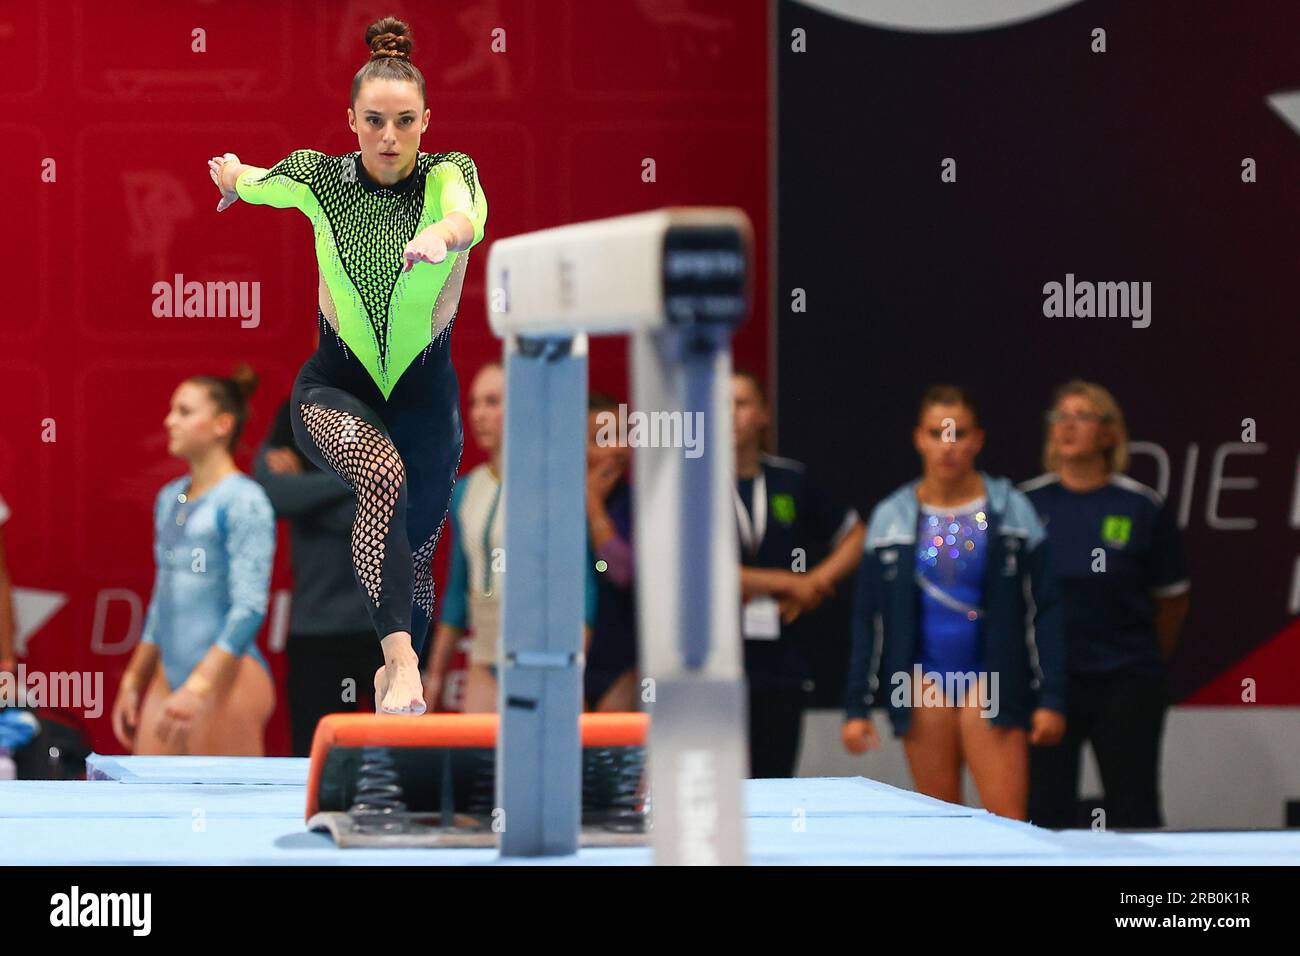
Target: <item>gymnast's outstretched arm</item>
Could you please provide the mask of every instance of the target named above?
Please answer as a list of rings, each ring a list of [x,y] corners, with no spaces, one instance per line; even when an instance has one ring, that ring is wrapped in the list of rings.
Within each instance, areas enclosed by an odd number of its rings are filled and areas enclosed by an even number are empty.
[[[437,223],[429,228],[439,227],[443,232],[443,237],[447,242],[447,248],[449,252],[462,251],[468,249],[475,239],[475,229],[467,214],[454,210]]]
[[[239,199],[256,204],[269,205],[278,208],[293,208],[304,209],[304,200],[310,193],[310,184],[324,154],[316,150],[297,149],[269,169],[243,164],[233,152],[213,157],[208,162],[210,176],[221,192],[221,199],[216,211],[222,211]]]
[[[487,217],[487,202],[473,161],[463,154],[452,154],[460,159],[439,164],[430,174],[425,183],[426,201],[434,204],[442,213],[442,218],[422,230],[408,243],[404,252],[403,272],[410,271],[418,262],[439,263],[451,254],[468,250],[483,239]]]

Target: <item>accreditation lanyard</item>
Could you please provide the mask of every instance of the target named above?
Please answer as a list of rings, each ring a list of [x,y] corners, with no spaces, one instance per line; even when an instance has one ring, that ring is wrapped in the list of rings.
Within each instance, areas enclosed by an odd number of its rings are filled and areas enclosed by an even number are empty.
[[[765,476],[761,463],[753,482],[753,518],[752,522],[737,488],[733,486],[733,495],[739,530],[744,548],[751,558],[755,558],[765,533],[767,514],[767,502]]]
[[[496,490],[485,522],[483,534],[484,575],[483,584],[483,596],[492,596],[492,559],[491,536],[492,529],[502,492],[503,482],[498,482]]]

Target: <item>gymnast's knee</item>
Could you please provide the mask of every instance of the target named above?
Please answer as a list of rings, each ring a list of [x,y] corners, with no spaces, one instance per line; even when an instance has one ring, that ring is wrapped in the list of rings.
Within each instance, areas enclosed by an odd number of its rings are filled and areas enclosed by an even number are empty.
[[[355,483],[359,494],[368,494],[383,497],[399,497],[404,500],[407,484],[405,467],[399,455],[393,454],[365,463],[359,467]]]

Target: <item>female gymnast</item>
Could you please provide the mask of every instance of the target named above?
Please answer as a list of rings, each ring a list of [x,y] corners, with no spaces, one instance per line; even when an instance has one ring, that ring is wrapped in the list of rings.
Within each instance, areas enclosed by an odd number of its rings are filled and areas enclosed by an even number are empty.
[[[994,477],[974,468],[985,438],[969,395],[952,386],[933,386],[924,394],[913,439],[923,464],[923,477],[899,488],[873,509],[857,583],[852,620],[852,649],[842,736],[845,749],[858,754],[879,743],[869,713],[875,704],[887,705],[896,735],[901,737],[917,791],[960,804],[963,762],[969,766],[986,810],[1023,821],[1028,809],[1029,745],[1053,745],[1065,732],[1065,652],[1057,590],[1046,568],[1046,535],[1028,499],[1004,478]]]
[[[321,469],[335,473],[357,496],[357,512],[352,534],[353,567],[386,660],[374,676],[377,710],[388,713],[422,713],[425,709],[418,660],[434,606],[431,560],[442,529],[463,446],[457,378],[451,361],[450,342],[470,248],[482,240],[488,207],[471,157],[459,152],[422,153],[418,147],[430,121],[424,77],[410,61],[411,33],[405,22],[389,17],[373,22],[364,35],[371,57],[353,78],[348,122],[361,148],[340,157],[300,148],[269,169],[247,166],[231,153],[209,160],[210,171],[222,194],[218,212],[237,200],[299,210],[312,221],[319,273],[317,321],[322,324],[319,348],[301,368],[291,395],[292,428],[299,447]]]
[[[240,472],[231,457],[247,417],[247,400],[256,386],[256,378],[246,366],[232,378],[200,376],[185,380],[174,392],[166,421],[169,452],[190,462],[190,473],[165,484],[158,494],[154,507],[156,577],[142,635],[120,685],[110,719],[117,739],[135,754],[264,755],[263,731],[274,709],[275,691],[269,668],[254,642],[266,613],[276,538],[274,510],[260,484]]]

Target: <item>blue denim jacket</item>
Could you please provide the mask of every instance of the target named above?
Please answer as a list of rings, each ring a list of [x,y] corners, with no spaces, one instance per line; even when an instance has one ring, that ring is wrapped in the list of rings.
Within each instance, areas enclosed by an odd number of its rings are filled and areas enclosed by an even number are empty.
[[[988,555],[983,601],[984,668],[998,677],[998,714],[990,719],[995,725],[1028,727],[1033,710],[1039,706],[1065,713],[1066,679],[1064,636],[1057,586],[1046,576],[1046,533],[1029,499],[1006,479],[981,473],[988,501]],[[896,735],[903,735],[910,725],[911,707],[898,705],[890,691],[895,674],[912,674],[916,659],[920,599],[914,573],[919,506],[915,480],[897,489],[877,505],[870,518],[863,560],[858,569],[852,617],[852,641],[845,707],[847,719],[867,717],[873,706],[887,706]]]

